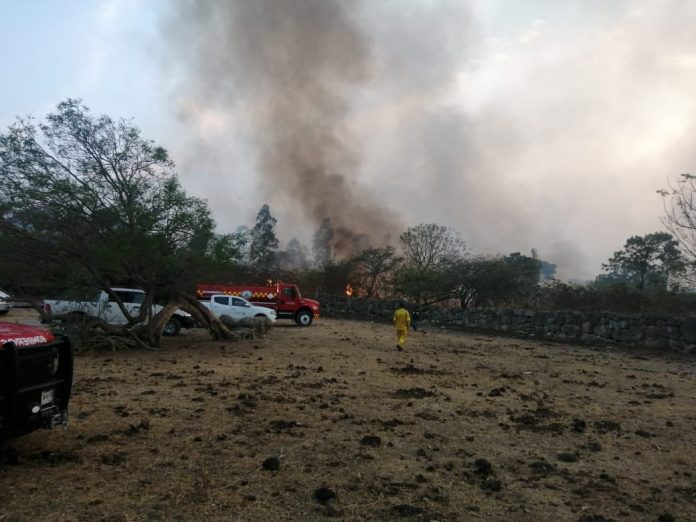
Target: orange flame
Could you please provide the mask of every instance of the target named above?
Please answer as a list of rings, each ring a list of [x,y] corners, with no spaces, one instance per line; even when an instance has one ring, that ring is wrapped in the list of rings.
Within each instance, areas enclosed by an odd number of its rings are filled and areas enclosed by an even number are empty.
[[[346,286],[345,291],[346,295],[350,297],[351,296],[353,295],[353,290],[352,286],[348,283]]]

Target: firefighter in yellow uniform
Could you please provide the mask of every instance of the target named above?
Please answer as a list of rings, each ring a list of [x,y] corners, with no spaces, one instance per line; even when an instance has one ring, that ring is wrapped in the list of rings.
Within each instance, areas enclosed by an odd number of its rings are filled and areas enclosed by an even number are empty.
[[[401,351],[407,335],[411,322],[411,318],[409,312],[404,307],[404,303],[399,301],[398,309],[394,312],[393,321],[396,329],[397,339],[397,350]]]

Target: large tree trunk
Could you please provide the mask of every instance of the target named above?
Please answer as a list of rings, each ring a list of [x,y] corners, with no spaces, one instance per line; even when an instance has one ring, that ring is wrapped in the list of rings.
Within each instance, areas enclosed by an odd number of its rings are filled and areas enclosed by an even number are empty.
[[[227,327],[204,306],[194,298],[184,294],[178,294],[169,299],[166,305],[154,316],[150,322],[142,326],[138,331],[138,336],[142,338],[153,346],[159,346],[161,342],[162,333],[165,326],[175,312],[180,309],[191,314],[198,323],[209,330],[215,340],[231,340],[237,338]]]
[[[141,338],[132,330],[120,325],[111,325],[99,318],[76,312],[51,316],[51,320],[63,321],[62,331],[70,338],[74,351],[79,352],[95,349],[108,349],[115,351],[126,349],[154,349],[155,347]]]
[[[65,321],[65,330],[73,339],[78,351],[94,348],[106,347],[115,350],[122,348],[143,348],[150,349],[160,347],[163,329],[174,313],[179,309],[190,313],[198,323],[209,330],[215,340],[234,340],[239,339],[239,335],[232,332],[225,324],[194,298],[183,294],[179,294],[172,297],[163,307],[148,323],[134,326],[111,325],[99,318],[90,316],[77,312],[55,315],[46,313],[38,302],[32,302],[32,306],[40,313],[43,322],[56,321]]]

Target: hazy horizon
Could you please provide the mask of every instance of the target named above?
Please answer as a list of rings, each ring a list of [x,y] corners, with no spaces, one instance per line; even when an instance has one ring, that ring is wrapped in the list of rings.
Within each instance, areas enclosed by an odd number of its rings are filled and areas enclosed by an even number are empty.
[[[81,98],[95,113],[132,118],[143,134],[170,150],[185,189],[208,200],[221,232],[252,224],[257,210],[266,202],[278,220],[281,246],[294,236],[308,244],[321,216],[328,215],[349,233],[370,233],[375,241],[422,222],[436,222],[458,229],[472,254],[538,251],[541,258],[557,264],[561,278],[589,279],[601,272],[601,265],[632,236],[661,230],[662,202],[656,191],[678,174],[692,171],[696,156],[687,143],[696,112],[693,88],[696,84],[696,4],[686,1],[603,2],[534,0],[529,2],[420,0],[318,2],[314,0],[197,3],[185,0],[83,0],[64,5],[38,0],[29,4],[0,4],[0,42],[9,50],[0,119],[3,130],[19,114],[41,119],[66,97]]]

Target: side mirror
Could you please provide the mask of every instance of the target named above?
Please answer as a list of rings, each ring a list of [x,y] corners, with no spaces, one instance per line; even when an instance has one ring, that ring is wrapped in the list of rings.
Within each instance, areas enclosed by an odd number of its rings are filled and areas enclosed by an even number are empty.
[[[246,303],[245,306],[245,307],[250,308],[252,305],[250,303]]]

